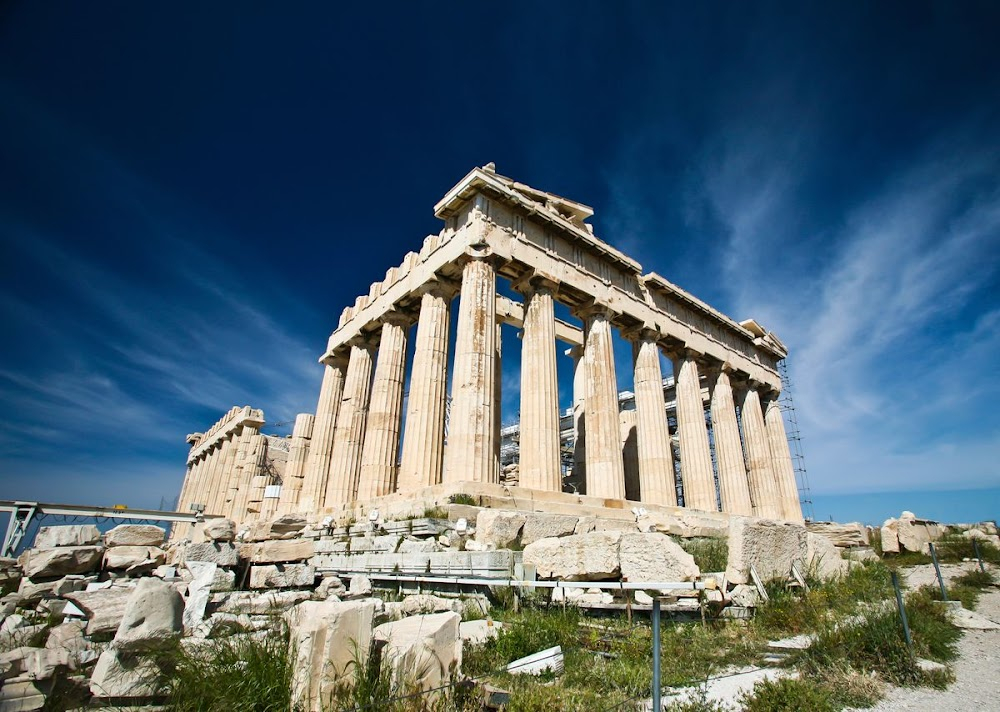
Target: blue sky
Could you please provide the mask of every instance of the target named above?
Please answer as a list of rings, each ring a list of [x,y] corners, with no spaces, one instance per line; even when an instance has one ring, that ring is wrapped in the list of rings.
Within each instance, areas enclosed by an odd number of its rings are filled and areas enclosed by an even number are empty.
[[[591,3],[421,4],[335,8],[329,4],[101,4],[9,2],[0,9],[0,316],[5,336],[0,354],[0,498],[153,506],[177,493],[183,475],[187,433],[205,428],[232,405],[252,404],[277,423],[314,409],[321,374],[316,360],[343,307],[440,227],[431,207],[470,168],[493,160],[505,175],[592,205],[596,234],[734,318],[754,317],[785,340],[817,517],[878,519],[905,508],[947,519],[995,518],[1000,500],[1000,57],[994,34],[1000,14],[994,3]],[[517,345],[510,331],[504,367],[507,418],[516,407]]]

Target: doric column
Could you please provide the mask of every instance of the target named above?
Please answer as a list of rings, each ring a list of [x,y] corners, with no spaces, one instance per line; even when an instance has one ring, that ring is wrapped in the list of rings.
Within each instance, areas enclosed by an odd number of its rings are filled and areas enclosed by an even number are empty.
[[[252,497],[251,490],[254,484],[254,480],[263,464],[263,458],[267,454],[261,455],[261,441],[266,442],[266,438],[259,434],[258,427],[245,425],[242,432],[239,450],[242,450],[242,462],[238,462],[238,484],[232,500],[230,517],[238,524],[247,521]]]
[[[594,304],[580,311],[580,315],[585,321],[585,353],[587,385],[585,404],[586,432],[586,460],[587,494],[591,496],[619,499],[623,499],[625,495],[623,460],[621,447],[617,387],[611,326],[608,308]]]
[[[519,486],[527,488],[558,492],[562,489],[559,429],[559,413],[553,292],[556,285],[550,281],[535,277],[516,287],[525,295],[525,302],[521,356],[520,433],[519,462]]]
[[[708,378],[711,395],[711,415],[722,512],[749,516],[753,514],[753,508],[750,496],[746,465],[744,460],[732,389],[728,372],[728,366],[724,365],[708,374]]]
[[[395,491],[405,372],[407,332],[411,320],[401,315],[396,314],[386,317],[383,323],[368,413],[362,453],[357,499],[363,502]]]
[[[324,366],[324,375],[316,411],[311,442],[304,472],[302,488],[299,494],[297,512],[308,513],[321,509],[326,494],[334,439],[335,426],[342,401],[346,364],[346,360],[342,358],[327,362]]]
[[[220,450],[221,463],[215,488],[212,493],[212,501],[206,511],[215,514],[222,514],[233,475],[233,469],[236,453],[236,448],[231,436],[222,441]]]
[[[205,505],[204,513],[209,514],[216,514],[210,509],[214,503],[214,496],[219,484],[223,459],[221,444],[217,442],[210,445],[207,457],[207,466],[204,478],[200,489],[198,502]]]
[[[755,384],[751,382],[747,387],[741,412],[749,477],[750,490],[756,516],[771,519],[782,519],[780,498],[777,489],[771,461],[771,454],[758,391]]]
[[[183,479],[181,490],[178,496],[176,507],[177,511],[188,511],[188,505],[190,501],[190,495],[194,482],[199,460],[195,459],[188,463],[184,480]],[[187,436],[186,441],[190,446],[191,452],[200,444],[202,433],[192,433]]]
[[[640,487],[639,453],[637,439],[637,425],[638,415],[635,410],[623,410],[619,412],[620,436],[622,451],[625,488],[625,498],[634,501],[640,501],[642,497]]]
[[[246,520],[262,519],[262,515],[265,491],[270,479],[266,469],[267,455],[267,437],[261,434],[256,434],[251,437],[248,449],[248,465],[244,469],[244,477],[249,476],[248,481],[249,485],[245,511]]]
[[[454,288],[435,280],[423,287],[410,382],[398,490],[403,492],[438,484],[442,481],[445,429],[450,319],[449,303],[455,292]]]
[[[582,494],[586,494],[586,421],[585,412],[586,390],[586,362],[584,358],[584,350],[582,346],[574,346],[566,351],[566,355],[570,356],[573,360],[573,402],[574,436],[573,465],[572,474],[567,483],[575,485],[577,491]]]
[[[634,343],[634,384],[637,424],[638,463],[641,501],[649,503],[677,506],[672,450],[663,392],[663,381],[656,333],[645,329],[638,336]]]
[[[502,477],[501,450],[501,426],[503,391],[502,384],[502,361],[503,339],[502,323],[498,320],[495,327],[496,332],[494,356],[493,397],[493,429],[494,433],[493,446],[493,482],[501,482]]]
[[[233,476],[230,482],[230,488],[227,494],[225,507],[222,513],[238,522],[241,520],[236,517],[236,511],[242,499],[245,507],[249,483],[244,483],[243,474],[247,466],[247,455],[251,439],[258,431],[256,426],[250,427],[243,425],[236,439],[235,448],[236,454],[233,467]]]
[[[676,397],[676,414],[680,447],[681,473],[684,496],[684,506],[704,511],[717,511],[713,470],[697,363],[693,352],[686,350],[675,355],[673,359]]]
[[[305,470],[315,419],[311,413],[297,414],[289,447],[289,455],[283,480],[280,500],[278,504],[278,513],[283,514],[297,512],[299,498],[302,488]]]
[[[776,393],[768,400],[765,410],[765,425],[768,437],[772,465],[780,498],[782,518],[788,521],[800,523],[804,521],[800,503],[797,484],[781,410]]]
[[[181,495],[178,501],[177,511],[184,512],[190,512],[190,505],[196,502],[203,474],[204,465],[206,461],[203,455],[199,455],[193,462],[190,469],[190,473],[186,479]]]
[[[359,480],[361,459],[371,388],[373,345],[367,341],[359,340],[351,345],[350,359],[344,384],[344,393],[335,429],[327,488],[322,506],[327,508],[342,505],[354,501]]]
[[[497,328],[496,319],[496,287],[494,266],[485,255],[474,254],[465,264],[463,271],[456,340],[452,392],[452,406],[449,430],[445,480],[451,482],[463,481],[496,482],[495,454],[496,442],[494,419],[499,415],[494,412],[495,368]]]

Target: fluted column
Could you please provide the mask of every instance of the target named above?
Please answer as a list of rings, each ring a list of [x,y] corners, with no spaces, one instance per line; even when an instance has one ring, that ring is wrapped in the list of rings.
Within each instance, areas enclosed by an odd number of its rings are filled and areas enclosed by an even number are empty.
[[[248,465],[244,469],[244,477],[249,476],[245,481],[249,482],[248,492],[245,510],[246,520],[253,520],[260,519],[263,509],[265,491],[267,486],[271,482],[266,470],[267,454],[267,438],[261,434],[256,434],[251,437],[248,450]]]
[[[642,497],[640,489],[640,480],[639,457],[637,438],[637,425],[638,415],[635,410],[624,410],[619,412],[620,436],[622,451],[625,488],[625,498],[634,501],[640,501]]]
[[[278,513],[282,514],[296,512],[300,493],[302,489],[303,481],[315,419],[313,414],[304,413],[296,416],[295,422],[289,447],[289,455],[283,480],[280,500],[278,504]]]
[[[232,499],[231,518],[238,523],[247,521],[251,498],[251,492],[258,469],[263,463],[260,452],[260,440],[266,441],[255,426],[244,426],[241,436],[242,459],[238,456],[238,470],[237,487]]]
[[[586,362],[584,358],[584,350],[582,346],[574,346],[565,352],[573,359],[573,407],[574,431],[573,470],[569,481],[576,486],[578,492],[586,494],[586,419],[585,412],[586,390]]]
[[[341,358],[326,363],[314,421],[313,430],[303,478],[302,488],[299,494],[296,511],[306,513],[316,511],[322,507],[326,494],[333,448],[335,427],[342,401],[346,365],[346,361]]]
[[[455,291],[450,287],[435,281],[426,286],[422,294],[407,406],[401,465],[398,482],[398,490],[403,492],[438,484],[442,481],[445,429],[450,319],[449,303]]]
[[[246,501],[249,483],[244,483],[243,474],[247,466],[247,455],[252,436],[258,432],[256,427],[249,427],[245,425],[241,428],[236,440],[235,449],[236,453],[233,468],[233,476],[230,482],[230,488],[227,494],[226,503],[221,513],[237,521],[236,512],[240,498]]]
[[[219,479],[223,462],[223,455],[221,449],[221,443],[214,443],[210,446],[207,458],[208,462],[204,478],[200,489],[198,502],[205,505],[204,513],[209,514],[215,514],[211,510],[214,500],[214,495],[219,483]]]
[[[206,460],[203,456],[199,456],[192,464],[189,475],[187,476],[178,501],[177,511],[184,512],[189,512],[191,504],[196,502],[197,494],[203,474],[203,468]]]
[[[697,364],[693,352],[685,351],[675,355],[674,360],[677,422],[680,448],[681,472],[685,507],[706,511],[717,511],[714,477]]]
[[[749,477],[750,490],[756,516],[771,519],[782,519],[780,499],[771,461],[771,454],[759,394],[755,385],[752,383],[747,386],[741,412]]]
[[[197,459],[187,464],[186,473],[178,496],[176,508],[177,511],[187,511],[187,507],[190,500],[190,495],[197,467],[199,461]],[[202,433],[194,433],[187,436],[186,441],[191,447],[191,452],[200,444]]]
[[[371,389],[373,345],[366,341],[359,341],[351,345],[350,359],[344,384],[344,393],[335,429],[328,481],[323,507],[333,507],[353,502],[356,496],[360,472],[361,460]]]
[[[519,486],[527,488],[558,492],[562,489],[559,429],[559,412],[553,291],[555,284],[535,278],[522,287],[525,295],[525,304],[521,353],[520,442],[519,455]]]
[[[585,353],[587,384],[585,403],[586,431],[586,460],[587,494],[591,496],[619,499],[625,498],[624,471],[621,447],[617,387],[611,326],[608,309],[599,305],[592,305],[580,312],[585,321]]]
[[[495,454],[496,442],[494,419],[499,416],[494,411],[495,369],[497,326],[496,321],[496,279],[493,264],[483,256],[474,256],[464,265],[463,272],[456,339],[452,395],[452,407],[448,442],[445,480],[451,482],[463,481],[496,482]]]
[[[224,505],[230,485],[236,453],[236,447],[230,436],[221,442],[221,463],[215,488],[212,493],[212,501],[206,512],[220,515],[224,510]]]
[[[767,403],[765,410],[765,425],[768,437],[771,459],[780,499],[780,506],[783,519],[799,523],[804,522],[795,474],[780,406],[776,394]]]
[[[663,392],[663,381],[656,333],[647,330],[642,332],[634,343],[635,364],[634,369],[634,390],[636,402],[638,463],[641,501],[649,503],[677,506],[672,450]]]
[[[395,491],[405,372],[407,333],[410,321],[400,315],[391,315],[383,323],[362,451],[357,499],[363,502]]]
[[[750,495],[746,466],[743,455],[733,393],[727,367],[723,366],[714,373],[708,373],[711,393],[711,414],[722,511],[747,516],[754,514]]]

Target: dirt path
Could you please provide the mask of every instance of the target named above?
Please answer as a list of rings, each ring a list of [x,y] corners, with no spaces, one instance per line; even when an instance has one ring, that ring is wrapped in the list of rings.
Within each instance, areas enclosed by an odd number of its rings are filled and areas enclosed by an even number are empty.
[[[967,630],[959,643],[959,658],[952,664],[957,679],[947,690],[941,691],[924,688],[892,688],[881,702],[872,709],[878,712],[895,712],[905,710],[933,710],[937,712],[1000,711],[1000,631],[977,631]],[[994,588],[986,591],[980,599],[976,612],[996,622],[1000,622],[1000,589]],[[925,580],[927,572],[916,566],[908,578],[911,584],[931,583],[933,579],[933,566],[930,573],[931,580]],[[949,570],[943,574],[950,579]]]

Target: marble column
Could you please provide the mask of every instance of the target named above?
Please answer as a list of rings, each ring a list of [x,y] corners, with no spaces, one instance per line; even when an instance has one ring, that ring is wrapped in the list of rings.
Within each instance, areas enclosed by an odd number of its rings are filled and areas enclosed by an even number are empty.
[[[216,514],[211,509],[214,502],[214,494],[218,486],[223,462],[223,456],[221,448],[221,443],[217,442],[211,445],[207,457],[208,462],[204,478],[200,489],[198,502],[205,505],[204,513],[208,514]]]
[[[449,303],[455,292],[451,287],[434,280],[423,288],[410,381],[401,464],[397,490],[403,492],[441,483],[443,472],[450,320]]]
[[[178,500],[177,511],[185,513],[190,511],[190,505],[196,501],[195,499],[201,478],[203,465],[205,461],[204,457],[198,456],[191,465],[189,474],[185,479],[181,494]]]
[[[405,372],[407,335],[410,320],[400,315],[391,315],[383,323],[368,413],[361,460],[357,500],[366,501],[395,491],[399,449]]]
[[[190,500],[190,495],[198,462],[198,458],[187,463],[185,478],[182,483],[182,487],[178,496],[176,508],[177,511],[187,511],[187,507]],[[202,433],[189,434],[186,441],[190,446],[190,451],[192,451],[200,444]]]
[[[346,364],[342,357],[328,362],[324,366],[324,375],[316,411],[311,441],[303,478],[302,488],[299,494],[296,511],[304,513],[310,513],[322,508],[327,489],[334,438],[335,426],[342,401]]]
[[[525,298],[525,304],[521,353],[520,442],[519,455],[519,486],[527,488],[557,492],[562,490],[560,447],[558,390],[553,292],[555,285],[548,281],[535,278],[522,287]]]
[[[642,497],[640,485],[639,453],[637,439],[637,425],[638,415],[636,410],[624,410],[619,412],[620,436],[622,451],[625,488],[625,498],[632,501],[640,501]]]
[[[245,425],[241,428],[236,440],[236,454],[233,466],[233,472],[223,514],[237,521],[236,510],[241,497],[245,501],[247,497],[247,489],[249,485],[244,483],[243,475],[247,462],[247,454],[252,436],[258,432],[256,427],[250,427]]]
[[[751,382],[746,389],[741,414],[746,452],[751,497],[754,504],[754,514],[759,517],[771,519],[781,519],[782,515],[780,499],[776,484],[767,434],[759,394],[755,385]]]
[[[776,394],[768,400],[765,410],[765,425],[767,433],[770,453],[778,491],[782,518],[788,521],[799,523],[804,522],[794,469],[781,410]]]
[[[748,516],[753,515],[753,508],[749,490],[749,485],[736,414],[734,399],[727,366],[723,366],[709,373],[708,377],[711,394],[711,414],[722,512]]]
[[[496,436],[494,420],[499,415],[494,412],[495,368],[497,330],[496,315],[496,278],[493,264],[485,256],[474,256],[464,264],[458,317],[452,389],[452,405],[447,448],[445,481],[497,482],[495,462]]]
[[[333,450],[331,456],[327,488],[322,506],[328,508],[347,504],[355,500],[358,486],[363,445],[370,397],[373,359],[373,345],[367,341],[360,340],[352,344],[344,386],[343,397],[335,428]]]
[[[237,451],[231,435],[222,441],[220,454],[222,459],[216,486],[212,493],[212,500],[210,506],[205,511],[215,514],[222,514],[230,485],[230,481],[233,474],[233,465]]]
[[[282,485],[281,496],[277,510],[279,514],[296,512],[299,498],[301,491],[315,419],[312,414],[297,414],[289,447],[289,454]]]
[[[663,381],[656,333],[644,329],[634,343],[634,385],[637,425],[637,448],[641,502],[677,506],[672,450],[663,392]]]
[[[585,335],[585,354],[587,382],[585,405],[586,431],[586,470],[588,495],[613,499],[623,499],[625,495],[624,470],[621,447],[617,381],[615,370],[612,329],[609,310],[601,305],[591,305],[580,312],[586,322]]]
[[[260,440],[266,441],[255,426],[244,426],[241,436],[242,461],[237,463],[238,468],[237,487],[232,500],[231,513],[230,517],[239,524],[247,520],[251,499],[251,493],[254,477],[258,474],[257,470],[262,464],[260,449]]]
[[[271,479],[266,470],[267,454],[267,438],[261,434],[256,434],[251,437],[248,449],[248,467],[244,468],[244,476],[249,475],[249,482],[248,493],[245,511],[247,520],[255,520],[260,519],[264,506],[264,497],[266,488]]]
[[[576,491],[582,494],[586,494],[586,419],[585,412],[586,390],[586,362],[584,358],[584,350],[582,346],[574,346],[565,352],[573,359],[573,407],[574,431],[573,470],[567,484],[575,485]]]
[[[680,447],[681,473],[685,507],[706,511],[718,511],[713,470],[697,363],[693,352],[685,351],[676,355],[674,362],[676,401],[676,414]]]

